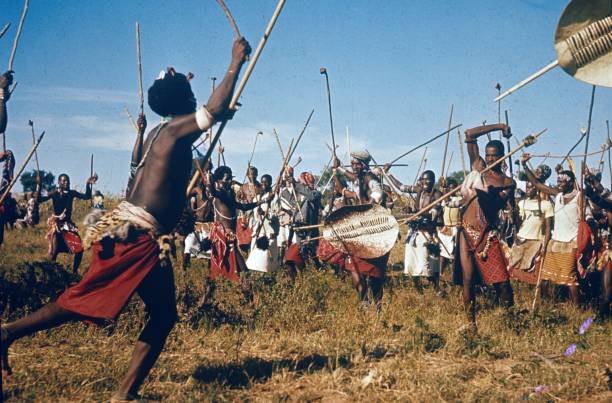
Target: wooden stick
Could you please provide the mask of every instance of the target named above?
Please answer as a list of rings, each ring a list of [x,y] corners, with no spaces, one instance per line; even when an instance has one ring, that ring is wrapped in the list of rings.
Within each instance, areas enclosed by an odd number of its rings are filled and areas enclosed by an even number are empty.
[[[536,158],[548,158],[552,159],[573,158],[582,158],[586,156],[591,156],[596,155],[602,152],[606,151],[610,149],[609,145],[605,144],[601,151],[594,151],[587,154],[582,153],[578,154],[568,155],[562,156],[564,155],[557,155],[548,153],[544,154],[530,154],[531,157]]]
[[[129,121],[134,128],[137,134],[139,133],[138,127],[132,116],[127,107],[126,105],[124,108],[124,109]]]
[[[448,130],[445,137],[445,144],[442,163],[441,172],[440,174],[443,178],[446,163],[446,159],[447,153],[450,134],[450,128],[452,123],[452,119],[454,107],[454,104],[451,104],[448,123]]]
[[[612,159],[611,154],[610,147],[612,144],[612,140],[610,137],[610,129],[609,122],[610,121],[606,120],[607,132],[607,141],[608,149],[607,151],[608,157],[609,177],[610,175],[611,187],[612,185]]]
[[[584,155],[582,165],[581,173],[580,190],[583,190],[584,183],[584,179],[587,173],[587,158],[591,127],[592,119],[592,115],[594,104],[596,86],[592,85],[592,90],[589,109],[585,147]],[[585,220],[586,212],[586,205],[587,205],[584,192],[580,192],[582,202],[581,205],[581,220]]]
[[[268,39],[281,12],[286,0],[279,0],[277,6],[260,42],[234,94],[229,105],[229,109],[234,109],[239,98],[242,93]],[[227,124],[228,120],[223,120],[220,125],[212,141],[210,146],[205,155],[205,161],[210,157],[224,129]],[[187,195],[191,193],[191,189],[196,185],[200,173],[196,171],[190,182],[189,186],[187,190]]]
[[[556,60],[546,66],[519,83],[509,89],[502,94],[495,98],[494,102],[498,102],[507,96],[543,75],[554,68],[558,65],[558,61]]]
[[[402,158],[424,146],[425,146],[441,137],[445,135],[449,132],[458,128],[462,126],[461,122],[460,124],[456,125],[453,127],[437,135],[425,142],[417,146],[402,154],[393,160],[392,159],[391,164],[395,163],[396,162]]]
[[[15,38],[13,44],[8,64],[7,71],[13,71],[13,64],[15,56],[22,29],[26,16],[29,4],[29,0],[25,0],[24,7],[23,11]]]
[[[285,154],[281,143],[280,138],[275,128],[273,128],[273,132],[281,157],[282,160],[286,159],[285,158]]]
[[[481,175],[491,170],[495,167],[500,164],[509,157],[528,145],[526,140],[530,138],[537,139],[541,135],[547,131],[547,128],[535,134],[530,136],[529,136],[517,147],[505,155],[500,158],[492,164],[480,171]],[[451,196],[461,190],[460,185],[454,189],[446,193],[436,200],[430,203],[417,212],[409,218],[402,222],[407,223],[413,221],[422,215],[430,210],[430,209]]]
[[[38,138],[36,142],[32,147],[17,173],[7,187],[5,191],[0,198],[0,205],[2,205],[4,201],[10,192],[12,188],[24,170],[37,148],[41,142],[45,134],[44,130]]]
[[[450,158],[449,156],[449,161],[445,171],[442,174],[442,176],[445,177],[447,176],[449,171],[450,171],[451,164],[454,156],[454,151],[451,151]]]
[[[461,158],[461,164],[463,173],[465,178],[467,174],[465,161],[464,148],[464,142],[462,141],[461,134],[460,130],[457,130],[457,135],[460,152]]]
[[[30,121],[28,123],[31,128],[32,136],[32,144],[35,145],[36,143],[36,138],[34,128],[34,124],[32,120],[28,120]],[[37,154],[37,150],[35,150],[34,157],[35,155],[35,160],[37,172],[37,176],[40,183],[40,171],[39,162]]]
[[[0,30],[0,38],[7,32],[11,24],[8,21]]]
[[[421,170],[426,159],[427,149],[427,147],[425,147],[419,166],[417,170],[415,178],[413,184],[413,186],[415,186],[421,174]]]
[[[287,165],[290,162],[293,155],[302,137],[305,132],[314,113],[314,109],[313,108],[307,119],[298,137],[294,147],[292,148],[287,161]]]
[[[533,313],[535,309],[535,307],[541,285],[541,280],[542,270],[544,262],[546,256],[546,252],[547,244],[543,245],[542,257],[539,265],[539,269],[538,276],[535,289],[534,297],[531,308]]]
[[[136,40],[137,60],[138,74],[139,92],[140,110],[140,114],[144,114],[144,98],[143,94],[142,73],[141,58],[140,35],[140,26],[138,22],[136,22]]]
[[[560,165],[564,165],[562,164],[569,158],[571,153],[582,141],[585,137],[587,132],[586,133],[586,129],[582,129],[580,130],[585,130],[581,132],[581,136],[580,138],[568,152],[561,162],[560,161]]]
[[[232,15],[230,11],[223,1],[224,0],[217,0],[217,2],[223,10],[229,21],[231,26],[235,33],[236,39],[240,39],[242,36]]]
[[[90,178],[93,177],[94,169],[94,155],[92,152],[90,160]],[[93,189],[94,183],[91,184],[92,190],[92,196],[90,200],[90,207],[93,207]]]

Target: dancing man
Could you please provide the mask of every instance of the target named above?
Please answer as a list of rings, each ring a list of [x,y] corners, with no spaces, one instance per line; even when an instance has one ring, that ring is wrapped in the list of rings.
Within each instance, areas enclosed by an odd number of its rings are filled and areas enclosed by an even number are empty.
[[[55,327],[70,321],[83,320],[94,322],[115,320],[134,292],[138,292],[147,309],[147,321],[137,342],[126,374],[113,400],[136,400],[138,389],[155,363],[177,318],[173,271],[166,253],[169,248],[166,236],[177,224],[186,203],[185,193],[192,167],[192,144],[216,121],[230,118],[233,113],[229,105],[240,70],[251,50],[245,38],[234,41],[231,62],[223,80],[210,97],[206,106],[196,110],[196,101],[187,77],[170,69],[163,72],[148,91],[148,103],[152,110],[163,117],[163,121],[149,133],[143,147],[145,151],[135,170],[125,201],[86,231],[85,245],[92,243],[92,264],[81,282],[65,291],[56,302],[50,303],[29,316],[1,327],[3,367],[8,367],[7,349],[15,340],[38,331]]]
[[[480,277],[487,286],[493,286],[505,307],[513,306],[513,292],[509,280],[506,258],[502,249],[497,228],[500,213],[508,203],[514,205],[514,193],[516,185],[513,179],[505,175],[500,164],[484,174],[479,172],[504,156],[504,144],[498,140],[491,140],[486,144],[484,160],[480,155],[477,141],[479,137],[496,130],[508,131],[509,127],[503,124],[478,126],[464,132],[472,170],[465,180],[461,188],[464,206],[459,238],[461,275],[463,286],[463,299],[468,319],[469,331],[476,333],[476,318],[475,287]]]

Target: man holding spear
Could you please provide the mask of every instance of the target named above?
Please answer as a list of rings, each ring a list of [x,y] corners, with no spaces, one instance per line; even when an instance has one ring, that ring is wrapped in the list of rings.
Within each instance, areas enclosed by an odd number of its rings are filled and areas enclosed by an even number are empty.
[[[505,175],[500,164],[484,173],[479,172],[504,156],[504,144],[498,140],[491,140],[486,144],[484,160],[480,155],[477,143],[479,137],[496,130],[509,131],[509,127],[504,124],[482,125],[465,131],[465,138],[472,171],[465,180],[461,189],[464,207],[459,239],[460,264],[462,271],[463,299],[471,331],[476,332],[476,323],[475,286],[479,277],[489,286],[493,286],[506,307],[513,305],[513,292],[509,280],[506,258],[502,249],[497,228],[500,212],[507,203],[514,205],[514,193],[516,185],[513,179]]]
[[[149,89],[148,98],[150,108],[164,118],[163,122],[151,131],[143,146],[145,151],[133,177],[127,199],[87,230],[85,245],[93,247],[92,264],[81,282],[65,291],[56,302],[51,303],[26,317],[1,327],[3,366],[8,367],[7,350],[11,343],[20,338],[38,331],[55,327],[71,321],[84,320],[99,322],[115,320],[134,292],[138,292],[148,310],[148,319],[136,345],[127,372],[114,397],[116,401],[137,399],[138,389],[155,363],[177,319],[174,281],[167,254],[170,248],[167,235],[177,225],[186,202],[186,189],[192,167],[192,143],[216,121],[229,119],[233,113],[229,105],[239,73],[251,49],[247,41],[242,37],[233,43],[231,63],[222,82],[205,105],[196,110],[196,101],[187,77],[172,70],[164,71]]]

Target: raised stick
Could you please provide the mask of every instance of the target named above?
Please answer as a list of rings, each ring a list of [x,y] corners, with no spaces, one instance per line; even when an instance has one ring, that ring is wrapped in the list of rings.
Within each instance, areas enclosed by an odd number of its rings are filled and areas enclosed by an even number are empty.
[[[125,112],[129,121],[134,128],[137,134],[139,133],[138,127],[132,116],[127,107],[126,105],[124,108],[124,110]]]
[[[7,196],[10,192],[12,188],[20,176],[42,140],[46,132],[43,131],[31,149],[21,166],[17,173],[9,184],[5,191],[0,198],[0,205],[2,205]]]
[[[421,170],[423,167],[424,162],[426,161],[427,148],[426,146],[422,156],[415,178],[414,183],[413,181],[413,186],[415,186],[417,181],[418,181],[419,177],[421,174]]]
[[[462,141],[460,129],[457,130],[457,135],[460,152],[461,160],[461,164],[464,177],[464,179],[467,174],[465,162],[464,147],[464,142]]]
[[[260,42],[251,61],[250,62],[230,102],[229,109],[234,109],[239,98],[254,68],[278,18],[286,1],[287,0],[279,0],[277,6]],[[209,159],[228,121],[229,120],[223,120],[220,125],[205,155],[204,161]],[[187,190],[187,194],[188,196],[197,183],[199,176],[199,172],[196,170]]]
[[[608,163],[611,185],[612,187],[612,159],[611,155],[610,146],[612,145],[612,141],[610,137],[610,129],[609,122],[610,121],[606,120],[607,133],[607,137],[608,153],[607,151],[608,157]]]
[[[236,23],[229,9],[222,0],[217,0],[217,2],[223,10],[229,21],[231,26],[235,33],[236,39],[240,39],[242,36],[240,33]]]
[[[500,158],[492,164],[480,171],[481,175],[491,170],[495,167],[514,154],[530,144],[528,144],[528,140],[535,140],[541,135],[547,131],[547,128],[535,134],[528,136],[520,145],[505,155]],[[430,210],[430,209],[451,196],[455,193],[462,189],[460,187],[456,187],[456,188],[446,193],[436,200],[427,205],[410,217],[403,221],[403,223],[414,221],[414,220]]]
[[[24,7],[23,11],[15,38],[13,44],[12,49],[9,60],[7,70],[12,72],[13,68],[13,64],[17,48],[25,18],[28,10],[29,0],[25,0]]]
[[[94,167],[94,155],[92,152],[90,160],[90,178],[93,177]],[[91,184],[92,188],[92,196],[90,200],[90,207],[93,207],[93,183]]]
[[[558,61],[556,60],[530,76],[524,80],[523,80],[500,95],[494,99],[494,102],[498,102],[502,100],[502,99],[516,91],[532,81],[533,81],[546,73],[554,68],[558,66]]]
[[[423,143],[417,146],[402,154],[390,162],[390,164],[393,164],[402,158],[415,151],[445,135],[451,131],[456,129],[462,126],[462,124],[460,123],[445,131],[437,135]]]
[[[447,153],[450,134],[450,128],[452,123],[452,119],[454,107],[454,104],[451,104],[450,112],[449,114],[448,129],[445,138],[445,145],[442,163],[441,172],[440,174],[443,178],[446,163],[446,159]]]
[[[35,145],[36,143],[36,138],[34,128],[34,122],[31,120],[29,120],[28,124],[31,128],[32,136],[32,144]],[[37,172],[37,176],[40,183],[40,171],[39,162],[37,154],[37,150],[36,149],[34,153]]]
[[[570,155],[573,151],[582,141],[585,137],[587,132],[585,128],[581,129],[581,136],[580,138],[568,152],[563,158],[563,159],[560,163],[560,165],[564,165],[563,164],[570,156]]]
[[[140,114],[144,114],[144,98],[143,94],[142,73],[141,59],[140,36],[140,26],[138,22],[136,22],[136,42],[137,58],[138,76],[139,90],[140,110]]]
[[[0,38],[7,32],[11,24],[10,23],[6,23],[0,30]]]

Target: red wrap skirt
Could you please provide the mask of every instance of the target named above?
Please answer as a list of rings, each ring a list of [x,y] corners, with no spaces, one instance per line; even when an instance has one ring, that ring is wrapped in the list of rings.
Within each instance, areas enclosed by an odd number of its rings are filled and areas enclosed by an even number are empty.
[[[56,302],[65,309],[90,318],[98,319],[115,320],[139,285],[151,270],[160,264],[159,255],[160,251],[157,241],[148,234],[140,234],[133,242],[122,242],[110,240],[106,243],[104,249],[98,241],[92,245],[92,260],[89,269],[81,281],[74,286],[67,289]],[[164,267],[159,270],[172,270],[172,267]]]
[[[233,282],[239,282],[239,272],[246,270],[246,265],[243,258],[238,249],[237,240],[236,236],[232,233],[228,231],[219,223],[214,223],[209,236],[211,243],[211,265],[210,278],[214,280],[219,276],[224,277]]]
[[[299,252],[299,247],[297,243],[292,243],[289,247],[285,255],[285,262],[293,263],[297,266],[303,267],[305,263],[302,257]]]
[[[485,284],[490,285],[507,281],[509,280],[508,267],[508,261],[506,257],[500,241],[497,235],[490,236],[489,231],[480,231],[464,226],[463,232],[474,257],[474,261]]]
[[[237,218],[236,232],[236,236],[239,246],[245,245],[250,246],[252,238],[252,230],[249,224],[247,216],[241,216]]]
[[[370,277],[381,278],[385,276],[389,253],[377,258],[371,259],[364,259],[352,256],[335,248],[332,244],[325,240],[321,240],[317,251],[317,255],[319,259],[333,265],[336,265],[350,272],[356,272],[362,275]]]

